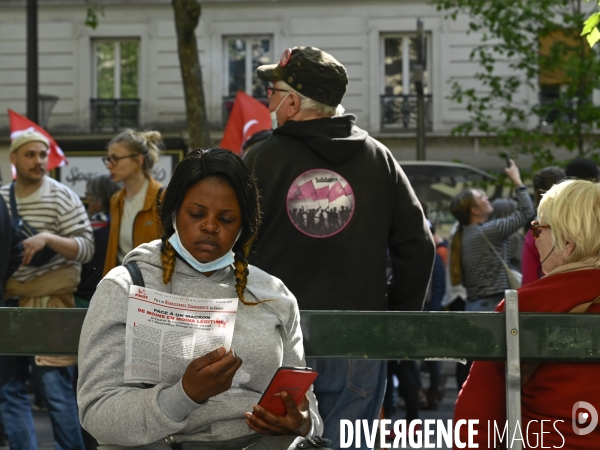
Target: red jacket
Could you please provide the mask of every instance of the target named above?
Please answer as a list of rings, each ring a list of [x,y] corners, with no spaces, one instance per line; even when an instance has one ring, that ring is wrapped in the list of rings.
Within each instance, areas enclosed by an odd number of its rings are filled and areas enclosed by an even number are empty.
[[[523,286],[539,279],[544,275],[541,269],[541,265],[540,256],[535,243],[531,230],[526,233],[524,240],[521,262],[522,280],[522,286]]]
[[[600,449],[600,423],[591,434],[577,435],[573,430],[572,419],[573,405],[579,401],[588,402],[600,412],[600,390],[598,386],[600,378],[600,363],[558,363],[548,362],[540,364],[522,390],[522,418],[521,425],[524,440],[523,448],[542,448],[540,440],[542,420],[549,422],[543,422],[543,447],[569,449]],[[472,366],[470,374],[459,395],[454,412],[454,423],[461,419],[478,419],[479,423],[474,427],[478,432],[474,439],[480,449],[493,448],[494,420],[501,431],[506,422],[505,362],[475,361]],[[600,269],[586,269],[547,276],[519,289],[519,311],[524,312],[568,312],[577,305],[595,300],[600,294]],[[467,427],[461,426],[461,442],[467,442]],[[587,312],[600,312],[600,304],[593,304]],[[504,309],[504,300],[495,309],[501,313]],[[488,420],[490,424],[490,439],[488,442]]]

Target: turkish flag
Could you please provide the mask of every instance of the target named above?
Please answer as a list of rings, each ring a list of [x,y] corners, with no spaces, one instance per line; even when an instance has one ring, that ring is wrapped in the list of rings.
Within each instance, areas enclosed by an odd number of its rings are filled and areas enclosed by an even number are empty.
[[[55,168],[65,166],[68,162],[63,152],[49,133],[34,122],[12,110],[8,109],[9,119],[10,122],[11,140],[15,139],[17,136],[25,131],[36,131],[43,135],[49,140],[50,144],[48,155],[48,159],[47,172]]]
[[[246,140],[257,132],[265,130],[270,130],[272,127],[269,110],[265,105],[242,91],[238,91],[227,123],[224,132],[223,138],[221,142],[221,148],[228,149],[237,154],[242,153],[242,147]]]

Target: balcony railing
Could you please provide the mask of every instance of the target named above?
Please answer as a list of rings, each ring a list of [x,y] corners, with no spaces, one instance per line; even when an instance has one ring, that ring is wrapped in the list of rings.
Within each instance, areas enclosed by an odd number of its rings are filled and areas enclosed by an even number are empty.
[[[381,131],[415,132],[417,128],[417,95],[381,95]],[[432,130],[432,94],[424,95],[425,117],[425,126],[427,130]]]
[[[139,128],[139,121],[140,99],[90,99],[91,119],[91,128],[92,132],[106,132],[115,133],[126,128]]]

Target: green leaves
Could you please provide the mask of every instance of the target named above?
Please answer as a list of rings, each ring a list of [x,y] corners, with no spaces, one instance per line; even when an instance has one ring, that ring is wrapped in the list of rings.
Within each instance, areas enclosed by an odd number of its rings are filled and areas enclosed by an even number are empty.
[[[96,29],[99,23],[99,15],[104,17],[104,11],[102,6],[92,6],[87,9],[86,14],[85,26],[89,27],[93,29]]]
[[[594,12],[585,20],[581,36],[585,36],[590,46],[593,47],[600,39],[600,32],[597,27],[600,22],[600,12]],[[600,5],[600,0],[597,4]]]
[[[465,89],[458,80],[451,80],[451,90],[448,98],[462,105],[469,114],[469,121],[454,128],[453,135],[466,135],[475,132],[484,133],[514,152],[531,155],[534,161],[534,170],[555,161],[553,153],[561,148],[576,152],[582,156],[600,148],[600,144],[593,133],[600,125],[600,107],[591,102],[593,91],[600,88],[600,53],[590,50],[588,44],[600,40],[600,12],[592,14],[586,21],[582,8],[583,0],[432,0],[439,10],[444,11],[447,20],[459,17],[468,20],[468,34],[479,36],[479,42],[470,53],[470,60],[478,63],[478,70],[473,75],[479,86]]]
[[[592,47],[600,40],[600,33],[598,29],[599,28],[594,27],[589,33],[586,38],[591,48]],[[597,20],[600,20],[600,13],[596,13],[597,17]]]

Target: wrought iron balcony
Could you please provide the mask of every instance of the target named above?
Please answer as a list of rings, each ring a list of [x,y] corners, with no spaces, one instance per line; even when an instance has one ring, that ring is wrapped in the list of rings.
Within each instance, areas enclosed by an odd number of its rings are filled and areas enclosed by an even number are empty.
[[[106,132],[115,133],[126,128],[132,128],[137,129],[139,126],[139,121],[140,99],[90,99],[91,119],[91,132]]]
[[[381,95],[381,131],[411,132],[415,132],[417,127],[417,95]],[[424,95],[425,117],[425,126],[427,130],[432,130],[432,94]]]

